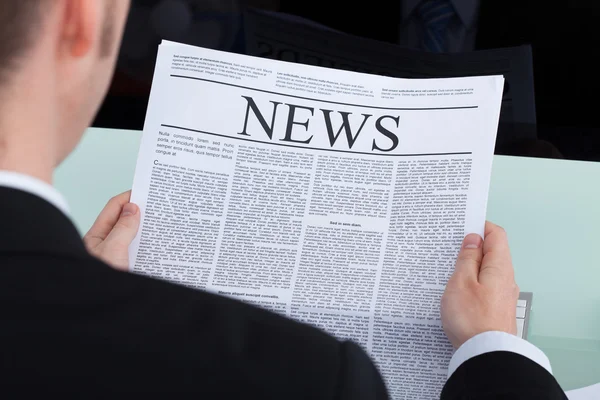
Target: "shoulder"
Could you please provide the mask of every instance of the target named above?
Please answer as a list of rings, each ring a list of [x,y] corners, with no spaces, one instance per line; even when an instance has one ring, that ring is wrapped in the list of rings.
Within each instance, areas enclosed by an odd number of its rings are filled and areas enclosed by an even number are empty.
[[[385,393],[382,381],[373,364],[363,350],[355,344],[341,341],[318,329],[233,299],[133,274],[114,271],[96,259],[24,256],[12,260],[15,273],[11,277],[13,284],[28,289],[2,293],[2,298],[28,317],[27,326],[38,326],[37,334],[42,334],[47,359],[59,360],[52,368],[56,384],[83,368],[128,391],[146,390],[204,393],[218,393],[223,398],[252,397],[298,399],[332,399],[385,398],[371,393]],[[31,358],[32,364],[37,357],[21,339],[24,345],[13,350],[24,359]],[[16,339],[26,326],[16,318],[11,324]],[[31,371],[40,380],[48,370]],[[78,340],[65,342],[65,337],[74,337]]]

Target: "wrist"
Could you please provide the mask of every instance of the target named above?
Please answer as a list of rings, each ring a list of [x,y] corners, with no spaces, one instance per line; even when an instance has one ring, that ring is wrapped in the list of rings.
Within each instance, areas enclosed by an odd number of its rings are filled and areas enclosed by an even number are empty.
[[[448,376],[451,376],[458,367],[470,359],[485,353],[501,351],[516,353],[532,360],[544,368],[552,374],[550,362],[546,355],[534,345],[510,333],[499,331],[487,331],[479,334],[473,337],[468,340],[458,348],[451,359],[448,371]]]

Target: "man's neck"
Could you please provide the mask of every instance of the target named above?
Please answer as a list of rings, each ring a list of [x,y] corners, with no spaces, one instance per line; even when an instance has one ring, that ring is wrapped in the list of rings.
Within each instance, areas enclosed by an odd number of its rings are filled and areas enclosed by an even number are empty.
[[[25,174],[31,176],[51,184],[57,154],[56,131],[57,127],[54,106],[40,96],[36,96],[32,87],[22,87],[20,91],[5,91],[0,98],[2,105],[0,109],[0,169]]]
[[[19,141],[12,141],[10,137],[3,137],[4,133],[0,132],[0,170],[15,172],[27,175],[41,180],[52,185],[52,179],[54,166],[51,157],[49,157],[48,151],[41,145],[32,140],[31,142]]]

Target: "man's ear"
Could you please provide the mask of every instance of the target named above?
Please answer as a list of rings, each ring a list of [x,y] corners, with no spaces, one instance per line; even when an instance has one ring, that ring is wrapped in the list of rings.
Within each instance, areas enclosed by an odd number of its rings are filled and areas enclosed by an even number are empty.
[[[61,49],[63,54],[75,57],[84,57],[94,48],[94,44],[100,31],[99,26],[100,23],[99,4],[104,1],[92,0],[62,0],[63,10],[62,32]]]

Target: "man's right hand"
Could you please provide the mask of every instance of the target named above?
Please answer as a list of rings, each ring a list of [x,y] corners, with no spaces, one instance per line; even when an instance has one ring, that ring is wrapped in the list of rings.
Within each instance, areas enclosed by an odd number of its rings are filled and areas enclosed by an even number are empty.
[[[519,289],[515,282],[514,273],[506,233],[501,227],[488,222],[485,227],[485,241],[477,234],[468,235],[463,242],[456,264],[455,272],[449,281],[442,299],[441,309],[443,326],[446,334],[454,346],[458,348],[468,340],[478,334],[490,331],[501,331],[516,335],[516,307],[519,294]]]
[[[140,214],[138,206],[130,202],[131,191],[128,191],[112,198],[102,211],[88,233],[84,236],[83,240],[89,252],[117,270],[128,271],[129,265],[129,246],[137,234],[140,223]]]

